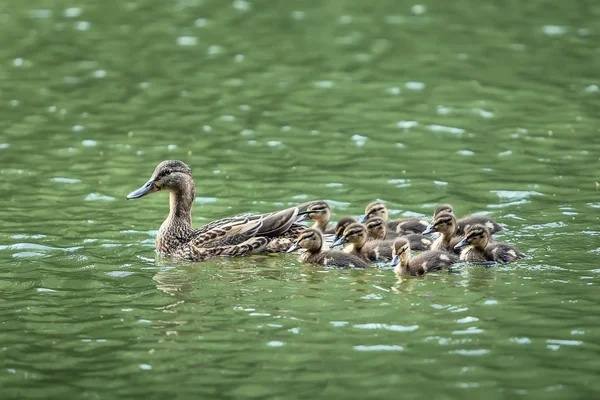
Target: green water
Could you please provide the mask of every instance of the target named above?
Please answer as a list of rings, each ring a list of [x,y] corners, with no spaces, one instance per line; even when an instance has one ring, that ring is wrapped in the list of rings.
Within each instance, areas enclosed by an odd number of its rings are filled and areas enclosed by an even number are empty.
[[[598,229],[600,142],[600,4],[595,1],[425,1],[421,5],[404,1],[246,1],[196,0],[94,1],[28,0],[0,5],[0,314],[0,388],[3,399],[44,398],[94,399],[283,398],[588,399],[600,392],[599,253]],[[366,203],[377,198],[385,200],[395,215],[430,215],[436,203],[450,202],[459,214],[486,212],[508,228],[499,238],[518,245],[531,259],[497,268],[474,267],[399,281],[390,270],[347,271],[322,269],[298,263],[297,255],[260,256],[192,265],[157,259],[153,249],[154,234],[169,210],[164,192],[128,203],[124,196],[144,183],[162,159],[181,159],[193,168],[199,195],[193,211],[195,225],[237,213],[270,211],[311,199],[330,199],[336,217],[361,214]]]

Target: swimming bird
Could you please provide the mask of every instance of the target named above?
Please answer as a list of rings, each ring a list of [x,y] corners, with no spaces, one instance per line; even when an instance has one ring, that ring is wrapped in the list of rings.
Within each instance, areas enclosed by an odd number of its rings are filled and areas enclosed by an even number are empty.
[[[392,250],[391,248],[393,241],[367,241],[367,229],[362,223],[351,223],[344,231],[343,235],[331,245],[334,247],[348,243],[349,243],[344,249],[343,251],[357,256],[366,261],[374,261],[391,260],[392,254]]]
[[[432,250],[426,251],[412,258],[411,257],[411,250],[409,242],[403,238],[398,238],[393,245],[393,258],[391,263],[397,275],[413,275],[415,276],[422,275],[428,272],[445,269],[455,263],[460,259],[454,254],[437,250]]]
[[[303,248],[307,250],[299,257],[303,262],[317,264],[325,266],[349,267],[360,268],[366,268],[370,266],[363,260],[355,255],[335,250],[330,250],[322,253],[323,237],[320,229],[310,228],[300,234],[297,239],[287,251],[289,253],[294,251],[299,248]]]
[[[326,201],[316,201],[306,208],[308,209],[303,213],[297,221],[297,222],[301,222],[305,220],[310,219],[315,221],[315,224],[311,227],[318,229],[323,233],[328,234],[335,234],[335,227],[327,228],[327,227],[331,217],[331,209],[329,205]]]
[[[391,221],[388,221],[389,213],[385,204],[379,201],[375,201],[367,205],[365,209],[365,213],[359,222],[363,223],[373,217],[379,217],[388,222],[388,230],[404,234],[413,233],[421,233],[426,229],[429,224],[428,220],[417,218],[402,218]]]
[[[452,213],[446,212],[440,212],[423,233],[424,234],[429,234],[435,232],[439,232],[440,236],[436,239],[431,246],[431,250],[437,250],[461,253],[457,250],[454,250],[454,246],[463,238],[456,235],[456,219]]]
[[[336,225],[334,229],[334,233],[335,235],[333,239],[333,243],[340,239],[343,235],[344,230],[351,224],[356,222],[357,221],[353,218],[348,216],[341,218]]]
[[[202,261],[210,258],[241,256],[259,252],[282,252],[291,246],[297,236],[307,228],[299,224],[295,224],[300,208],[310,206],[311,202],[272,213],[235,216],[214,221],[199,228],[192,228],[191,211],[195,196],[195,185],[190,167],[181,161],[175,160],[168,160],[160,163],[156,168],[151,177],[143,186],[127,195],[127,199],[137,199],[158,191],[168,191],[170,195],[170,212],[157,233],[155,246],[157,251],[177,258],[192,261]]]
[[[482,225],[492,234],[502,231],[503,227],[489,217],[482,215],[469,215],[457,219],[456,224],[456,236],[464,236],[466,230],[469,226],[478,225]],[[433,216],[434,220],[439,213],[444,212],[449,213],[454,215],[454,211],[452,206],[448,204],[440,204],[435,210]]]
[[[487,229],[482,225],[475,225],[468,228],[465,237],[453,248],[461,250],[460,257],[461,260],[475,262],[482,262],[491,261],[501,263],[509,263],[527,257],[515,247],[508,244],[490,241],[490,235]]]

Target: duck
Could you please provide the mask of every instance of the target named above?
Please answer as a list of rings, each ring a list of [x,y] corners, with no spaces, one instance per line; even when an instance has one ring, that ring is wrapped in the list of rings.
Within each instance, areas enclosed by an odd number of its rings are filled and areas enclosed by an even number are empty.
[[[455,216],[449,212],[440,212],[423,233],[424,235],[436,232],[440,232],[440,236],[434,240],[430,250],[436,250],[453,252],[460,254],[460,250],[454,250],[455,245],[462,240],[462,236],[456,236],[457,222]]]
[[[503,227],[489,217],[481,215],[469,215],[457,219],[456,226],[456,236],[464,236],[466,230],[469,226],[476,225],[482,225],[487,228],[490,234],[497,233],[503,230]],[[453,214],[454,216],[454,211],[452,206],[448,204],[442,204],[437,206],[434,212],[433,219],[435,219],[438,214],[443,212]]]
[[[404,234],[414,233],[421,234],[426,229],[429,224],[428,220],[417,218],[402,218],[391,221],[388,221],[389,214],[387,207],[382,201],[376,201],[367,205],[365,209],[365,213],[359,222],[363,223],[373,217],[379,217],[388,222],[388,230]]]
[[[325,234],[335,234],[335,227],[327,228],[331,217],[331,209],[329,205],[326,201],[315,201],[309,206],[305,212],[301,213],[301,215],[296,222],[300,222],[304,221],[308,219],[316,221],[312,228],[318,229]]]
[[[460,242],[456,244],[454,248],[461,250],[460,255],[460,260],[475,262],[484,262],[491,261],[503,264],[513,262],[526,257],[525,255],[512,245],[503,243],[490,241],[490,234],[486,227],[482,225],[474,225],[468,227],[467,231],[464,238]]]
[[[344,252],[352,254],[359,257],[368,262],[371,261],[378,261],[391,260],[392,256],[392,251],[391,246],[393,241],[389,240],[379,241],[367,241],[367,236],[368,236],[366,227],[360,223],[351,223],[344,231],[342,236],[331,245],[334,247],[349,243],[343,250]]]
[[[265,214],[255,214],[234,216],[213,221],[199,228],[192,228],[191,213],[196,191],[191,168],[180,160],[165,160],[158,165],[149,179],[143,186],[127,195],[127,199],[138,199],[157,192],[166,191],[170,193],[170,211],[157,233],[155,247],[157,252],[179,259],[190,261],[201,261],[218,257],[234,257],[266,252],[285,252],[291,245],[297,236],[308,228],[295,222],[300,210],[311,205],[312,202]]]
[[[330,250],[326,252],[322,252],[323,240],[323,236],[320,230],[315,228],[308,228],[298,236],[296,240],[286,252],[291,253],[299,248],[303,248],[307,250],[300,256],[302,262],[316,264],[324,266],[333,266],[345,268],[368,268],[369,264],[362,259],[354,255],[342,251]]]
[[[366,221],[365,226],[367,228],[368,240],[375,240],[379,241],[384,240],[390,240],[402,237],[406,238],[410,243],[412,249],[421,251],[429,249],[434,241],[420,234],[401,234],[387,229],[387,223],[380,217],[373,217]]]
[[[416,256],[411,258],[411,249],[409,241],[404,238],[400,238],[394,241],[392,250],[393,258],[391,264],[394,268],[396,275],[407,275],[418,276],[433,271],[446,269],[459,261],[459,257],[454,254],[437,250],[431,250],[423,252]]]
[[[335,242],[340,239],[343,235],[344,231],[350,224],[358,222],[354,219],[355,218],[349,216],[345,216],[339,220],[334,229],[334,235],[333,242]]]

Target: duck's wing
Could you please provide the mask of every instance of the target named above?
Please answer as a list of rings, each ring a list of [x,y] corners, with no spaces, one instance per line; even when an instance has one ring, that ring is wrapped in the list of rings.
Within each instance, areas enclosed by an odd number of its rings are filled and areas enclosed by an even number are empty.
[[[296,237],[300,230],[304,230],[305,226],[294,224],[298,215],[299,207],[292,207],[287,209],[275,212],[263,214],[259,214],[241,215],[222,219],[214,221],[196,230],[188,243],[190,246],[197,247],[211,248],[225,246],[232,246],[240,244],[253,237],[265,237],[272,238],[290,234]]]

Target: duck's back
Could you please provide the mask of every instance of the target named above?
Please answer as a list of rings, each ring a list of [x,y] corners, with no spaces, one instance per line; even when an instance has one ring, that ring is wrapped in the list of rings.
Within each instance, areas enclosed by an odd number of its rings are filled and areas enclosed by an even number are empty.
[[[486,247],[485,251],[487,255],[488,261],[492,261],[500,263],[509,263],[517,261],[519,259],[525,258],[525,254],[521,253],[517,248],[511,245],[502,243],[496,243],[490,243]]]
[[[402,235],[411,234],[420,234],[425,231],[425,230],[430,223],[426,220],[418,218],[401,218],[388,223],[388,228]]]
[[[479,225],[483,226],[492,234],[502,231],[504,228],[489,217],[480,215],[469,215],[461,218],[457,220],[457,225],[456,232],[457,236],[462,236],[470,226]]]
[[[433,250],[426,251],[414,257],[409,260],[409,271],[415,271],[417,275],[433,271],[446,269],[450,266],[458,262],[459,258],[454,254],[443,251]]]

